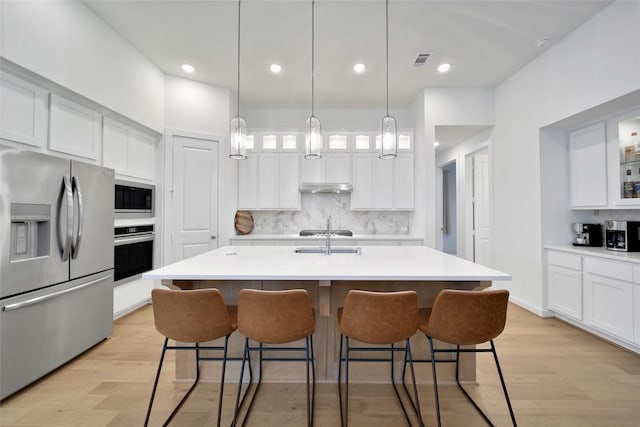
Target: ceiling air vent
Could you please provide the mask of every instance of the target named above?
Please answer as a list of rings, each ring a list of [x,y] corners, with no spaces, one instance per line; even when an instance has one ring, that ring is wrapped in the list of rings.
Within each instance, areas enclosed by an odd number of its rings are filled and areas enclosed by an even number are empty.
[[[431,54],[429,53],[419,53],[414,61],[413,65],[417,67],[421,67],[422,66],[426,63],[429,58]]]

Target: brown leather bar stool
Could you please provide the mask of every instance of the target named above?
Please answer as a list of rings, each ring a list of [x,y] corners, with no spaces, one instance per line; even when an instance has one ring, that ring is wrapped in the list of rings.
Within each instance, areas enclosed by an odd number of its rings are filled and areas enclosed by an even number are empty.
[[[456,353],[456,383],[467,398],[480,413],[489,425],[494,425],[461,385],[459,379],[460,353],[465,352],[477,353],[486,352],[492,352],[513,425],[517,425],[505,383],[499,363],[493,339],[501,334],[505,326],[509,292],[505,290],[466,291],[445,289],[440,292],[436,298],[432,309],[420,309],[420,329],[427,337],[429,341],[434,385],[434,391],[438,426],[442,425],[441,420],[436,373],[436,363],[443,362],[454,362],[450,360],[437,361],[435,357],[436,353]],[[434,349],[433,339],[456,345],[456,349]],[[460,345],[479,345],[488,342],[491,348],[482,348],[460,349]]]
[[[245,363],[248,361],[251,367],[250,352],[259,352],[259,379],[241,424],[243,427],[249,418],[252,406],[262,381],[262,361],[306,361],[306,371],[307,426],[313,426],[313,410],[315,399],[315,365],[313,351],[313,334],[315,330],[315,318],[311,303],[311,299],[307,291],[303,289],[297,289],[277,291],[269,291],[250,289],[244,289],[239,292],[238,299],[238,331],[246,336],[245,341],[233,426],[237,424],[241,406],[240,395],[242,387]],[[305,352],[304,357],[264,357],[263,353],[270,351],[287,352]],[[305,339],[305,347],[285,347],[280,345],[297,341]],[[249,340],[257,342],[259,346],[251,346]],[[311,367],[312,383],[310,383],[309,372]],[[252,381],[250,380],[245,395],[249,390]]]
[[[166,350],[176,350],[195,351],[196,357],[196,378],[193,384],[163,424],[167,425],[172,419],[194,389],[200,378],[200,360],[222,360],[222,367],[217,418],[217,425],[220,426],[227,354],[227,346],[229,337],[237,327],[237,311],[235,306],[226,306],[221,293],[216,289],[184,290],[153,289],[152,298],[155,326],[158,332],[165,336],[162,352],[144,425],[148,425],[153,403]],[[199,354],[201,350],[217,350],[222,351],[222,357],[203,357]],[[223,346],[200,346],[200,342],[207,342],[225,337]],[[194,346],[168,345],[169,339],[179,342],[194,343]]]
[[[340,403],[341,425],[346,427],[348,423],[348,401],[349,361],[378,362],[391,362],[391,381],[397,398],[407,422],[411,426],[411,421],[409,416],[396,387],[394,369],[394,353],[398,352],[404,352],[405,362],[409,361],[413,382],[415,403],[414,407],[419,425],[423,425],[421,415],[409,338],[416,333],[418,326],[418,316],[417,293],[413,291],[385,292],[373,292],[357,290],[350,290],[345,298],[344,307],[338,309],[338,322],[340,333],[340,355],[338,375],[338,387]],[[390,359],[350,358],[350,352],[372,352],[386,351],[390,352]],[[373,345],[387,345],[390,347],[350,347],[350,339]],[[342,390],[342,365],[345,361],[345,396],[343,405]],[[394,343],[405,341],[404,347],[395,347]],[[345,356],[343,359],[343,341],[346,348]],[[405,391],[411,400],[409,393],[405,386]]]

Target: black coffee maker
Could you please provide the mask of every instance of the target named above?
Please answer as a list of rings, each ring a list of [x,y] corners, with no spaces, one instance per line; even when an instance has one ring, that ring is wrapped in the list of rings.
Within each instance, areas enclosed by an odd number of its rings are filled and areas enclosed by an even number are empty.
[[[573,226],[573,230],[576,235],[573,242],[573,246],[603,247],[603,236],[601,224],[591,224],[575,223]]]

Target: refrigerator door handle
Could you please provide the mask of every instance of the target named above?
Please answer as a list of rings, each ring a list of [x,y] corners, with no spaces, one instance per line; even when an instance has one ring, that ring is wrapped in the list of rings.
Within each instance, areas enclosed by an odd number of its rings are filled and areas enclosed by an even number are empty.
[[[75,260],[78,254],[81,242],[82,237],[82,233],[84,225],[83,204],[82,191],[80,185],[79,179],[77,176],[73,176],[72,181],[72,188],[77,197],[78,209],[78,227],[77,232],[76,239],[75,243],[71,245],[71,256]]]
[[[68,261],[71,249],[71,245],[73,230],[73,192],[70,180],[68,176],[63,177],[64,188],[63,192],[67,210],[66,221],[66,229],[64,232],[64,243],[61,244],[62,248],[62,261],[64,262]],[[60,205],[60,212],[62,207]]]
[[[34,298],[30,299],[17,303],[7,305],[2,307],[2,312],[6,312],[20,309],[37,304],[41,303],[48,300],[91,286],[109,279],[113,276],[109,273],[108,275],[91,281],[71,288]]]

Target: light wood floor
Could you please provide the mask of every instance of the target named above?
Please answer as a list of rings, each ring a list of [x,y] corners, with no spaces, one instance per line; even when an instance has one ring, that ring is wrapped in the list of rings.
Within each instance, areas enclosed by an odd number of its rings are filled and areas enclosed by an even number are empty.
[[[640,426],[640,358],[554,319],[541,319],[516,306],[510,305],[506,331],[495,341],[518,422],[522,426]],[[0,408],[0,426],[142,426],[163,338],[155,331],[150,305],[116,321],[113,336],[61,368],[1,403]],[[264,384],[248,425],[261,426],[303,425],[305,413],[304,384]],[[393,426],[404,425],[390,385],[355,385],[350,388],[350,423],[354,426]],[[511,425],[491,356],[478,355],[478,386],[468,386],[469,390],[497,425]],[[215,425],[216,384],[200,384],[171,425],[194,426]],[[447,426],[479,426],[486,425],[454,385],[443,385],[440,389],[443,424]],[[159,425],[186,388],[184,384],[172,384],[173,358],[169,353],[150,424]],[[317,386],[316,425],[320,427],[340,425],[336,385],[321,384]],[[435,425],[432,386],[424,385],[419,388],[424,420],[427,425]],[[230,385],[225,388],[224,425],[229,425],[235,387]]]

